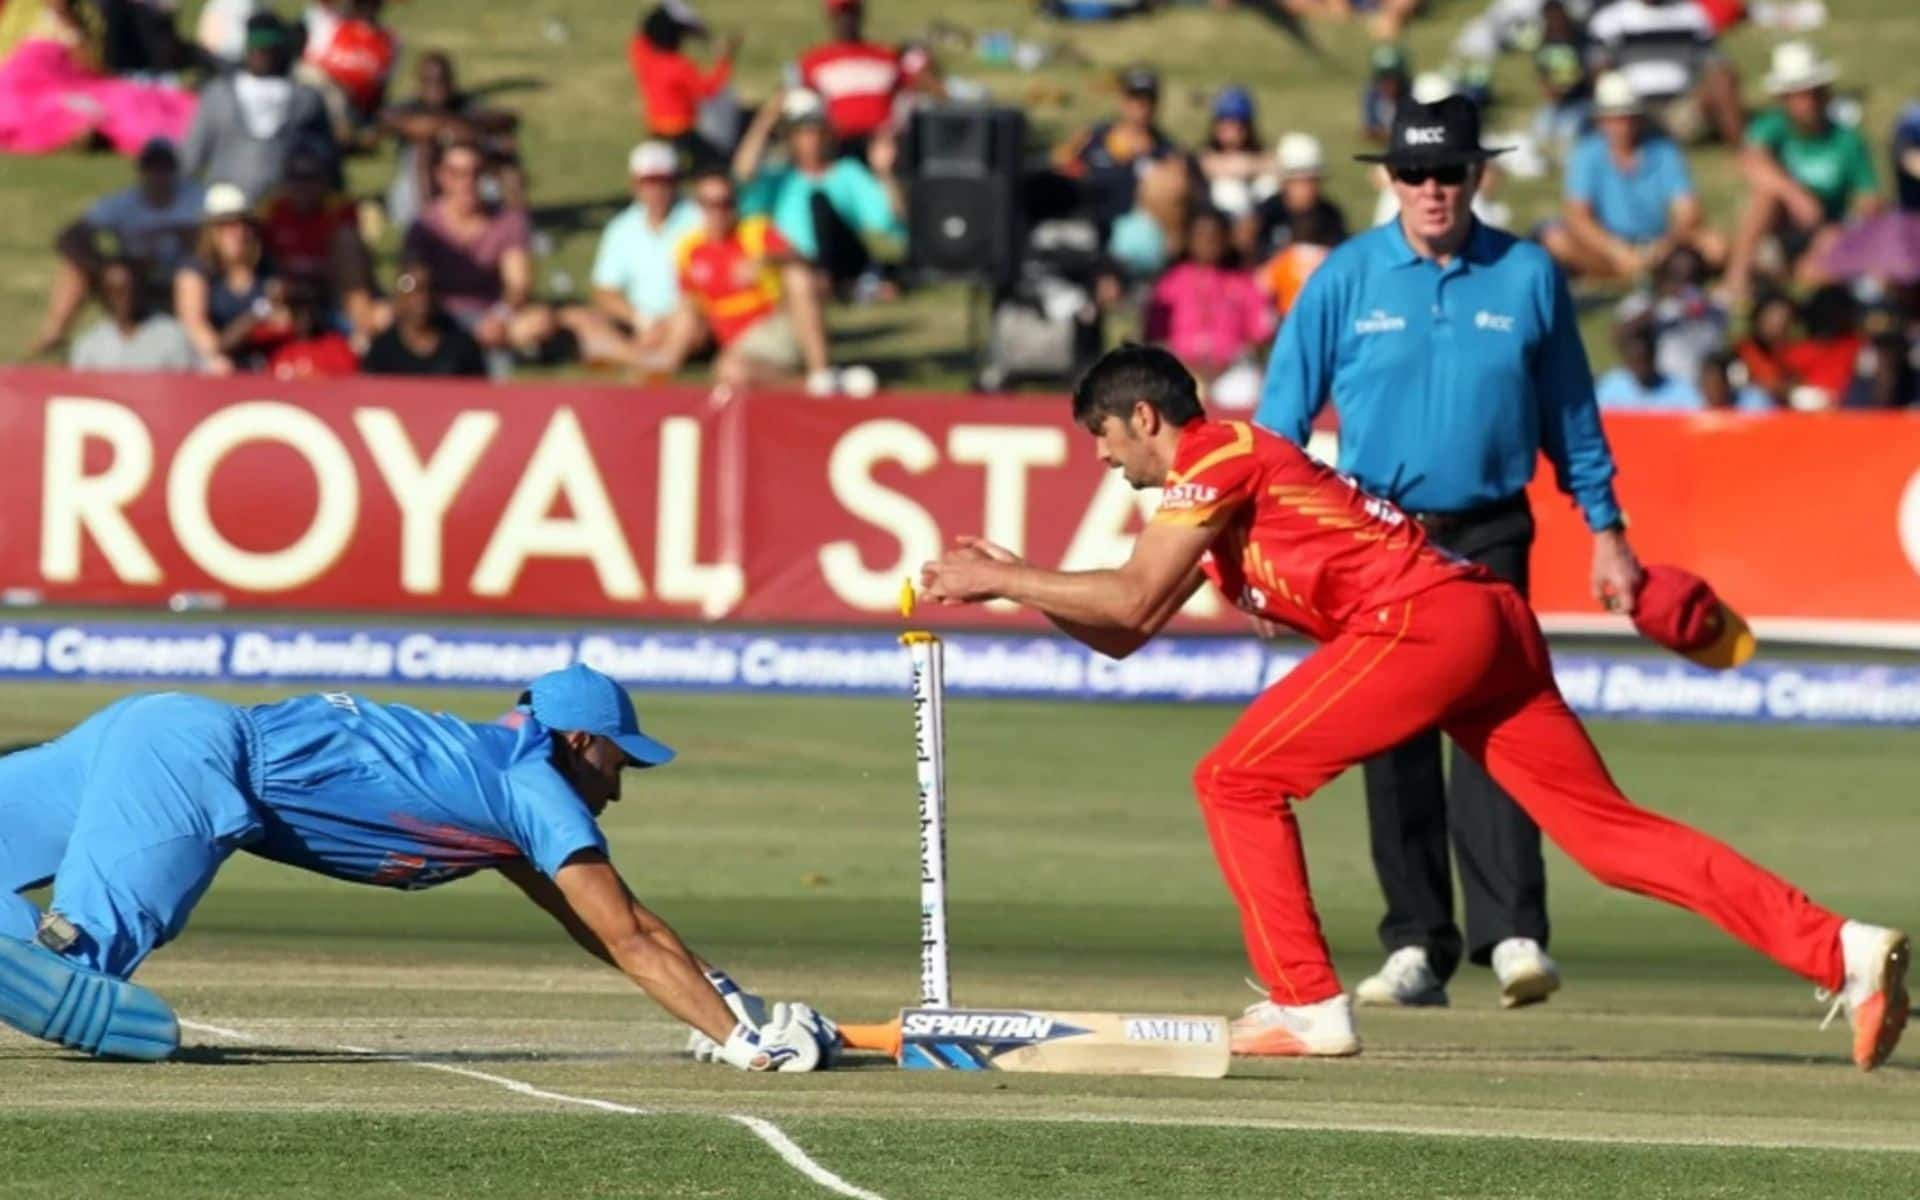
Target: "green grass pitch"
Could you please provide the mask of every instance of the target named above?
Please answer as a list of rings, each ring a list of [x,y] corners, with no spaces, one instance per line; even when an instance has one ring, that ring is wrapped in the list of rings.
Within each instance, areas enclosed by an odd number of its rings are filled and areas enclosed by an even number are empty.
[[[888,1200],[1053,1197],[1911,1197],[1920,1146],[1920,1062],[1908,1048],[1873,1077],[1852,1070],[1843,1031],[1820,1032],[1810,990],[1685,913],[1598,888],[1556,853],[1550,861],[1555,942],[1569,985],[1547,1006],[1502,1013],[1486,971],[1463,971],[1448,1010],[1362,1014],[1366,1053],[1351,1061],[1240,1065],[1226,1081],[926,1075],[872,1061],[814,1078],[751,1077],[680,1058],[683,1033],[620,978],[586,959],[504,885],[484,877],[413,895],[334,883],[239,855],[221,876],[186,933],[140,973],[191,1021],[248,1035],[246,1043],[194,1030],[179,1061],[152,1067],[94,1063],[0,1034],[0,1194],[12,1196],[826,1196],[725,1113],[771,1119],[827,1170]],[[1190,763],[1231,720],[1229,708],[1051,705],[955,700],[948,716],[956,990],[961,1003],[1232,1012],[1248,1000],[1232,907],[1212,865],[1186,783]],[[607,827],[628,879],[702,950],[772,997],[803,997],[846,1019],[875,1019],[913,997],[917,985],[912,747],[907,701],[650,695],[641,709],[682,761],[630,782]],[[1604,724],[1596,734],[1629,794],[1721,835],[1839,909],[1912,927],[1920,918],[1907,850],[1918,833],[1912,733]],[[1328,932],[1349,981],[1376,963],[1376,905],[1356,779],[1345,778],[1305,805],[1303,821]],[[0,743],[50,736],[116,693],[99,687],[46,684],[0,691]],[[606,1114],[417,1064],[431,1062],[644,1111]],[[506,698],[468,691],[393,696],[484,718]]]

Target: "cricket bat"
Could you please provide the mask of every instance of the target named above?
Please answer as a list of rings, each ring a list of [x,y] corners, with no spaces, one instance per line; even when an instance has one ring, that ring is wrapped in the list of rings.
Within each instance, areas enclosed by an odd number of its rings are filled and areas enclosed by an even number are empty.
[[[1223,1017],[1111,1012],[1068,1012],[1004,1009],[909,1008],[894,1021],[877,1025],[840,1025],[843,1046],[886,1053],[905,1069],[1036,1072],[1112,1075],[1145,1075],[1220,1078],[1227,1074],[1230,1053],[1228,1024]]]

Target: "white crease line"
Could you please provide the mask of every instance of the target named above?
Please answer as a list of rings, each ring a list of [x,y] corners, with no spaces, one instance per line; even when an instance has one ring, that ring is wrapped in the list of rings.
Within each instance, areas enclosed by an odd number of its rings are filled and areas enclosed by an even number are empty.
[[[334,1046],[338,1051],[402,1065],[443,1072],[499,1086],[509,1091],[531,1098],[591,1108],[605,1112],[637,1116],[658,1115],[653,1111],[601,1099],[547,1091],[519,1080],[460,1066],[345,1044]],[[818,1163],[772,1122],[746,1114],[724,1113],[720,1115],[752,1132],[788,1165],[818,1185],[852,1200],[886,1200],[877,1193],[858,1187]],[[238,1030],[184,1019],[179,1024],[184,1028],[239,1042],[259,1044],[259,1038]]]

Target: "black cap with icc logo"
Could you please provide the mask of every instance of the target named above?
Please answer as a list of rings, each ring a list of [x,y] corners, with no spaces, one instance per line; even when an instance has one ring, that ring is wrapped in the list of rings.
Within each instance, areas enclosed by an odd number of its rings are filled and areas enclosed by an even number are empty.
[[[1384,164],[1388,167],[1434,167],[1481,162],[1505,152],[1506,148],[1489,150],[1481,145],[1480,115],[1477,106],[1465,96],[1451,95],[1429,104],[1407,101],[1397,106],[1390,133],[1388,149],[1380,153],[1355,155],[1358,161]]]

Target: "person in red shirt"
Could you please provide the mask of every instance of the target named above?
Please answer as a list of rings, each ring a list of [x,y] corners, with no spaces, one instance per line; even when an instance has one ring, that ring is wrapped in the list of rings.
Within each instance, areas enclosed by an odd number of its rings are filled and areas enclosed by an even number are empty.
[[[809,48],[797,62],[801,84],[825,99],[828,124],[838,139],[840,155],[865,160],[870,139],[890,125],[896,98],[907,81],[898,48],[866,40],[863,35],[864,6],[861,0],[825,0],[834,40]]]
[[[321,5],[311,6],[306,17],[308,38],[302,58],[312,82],[329,92],[329,112],[335,117],[336,135],[343,144],[356,141],[371,146],[374,120],[384,100],[386,87],[398,55],[398,40],[380,21],[384,0],[351,0],[343,13]]]
[[[1102,653],[1123,657],[1152,637],[1207,579],[1231,602],[1261,620],[1284,624],[1323,644],[1263,693],[1195,768],[1194,786],[1218,862],[1241,912],[1246,953],[1269,994],[1233,1024],[1232,1049],[1249,1055],[1349,1055],[1361,1047],[1314,908],[1293,807],[1343,771],[1425,728],[1439,726],[1476,759],[1566,853],[1604,883],[1688,908],[1800,976],[1837,993],[1853,1024],[1855,1062],[1870,1071],[1890,1054],[1907,1020],[1908,938],[1896,930],[1844,920],[1715,839],[1627,801],[1556,687],[1544,635],[1521,593],[1486,570],[1435,547],[1416,521],[1282,439],[1247,424],[1206,419],[1192,377],[1172,354],[1128,345],[1104,356],[1074,389],[1074,418],[1096,436],[1099,457],[1136,488],[1163,487],[1161,503],[1124,566],[1070,573],[1033,567],[1000,547],[972,538],[922,569],[921,586],[938,603],[976,603],[1002,598],[1039,611],[1064,632]]]
[[[338,307],[359,333],[370,337],[382,320],[371,287],[370,256],[358,230],[355,207],[348,198],[334,190],[328,165],[311,151],[298,150],[289,158],[284,184],[263,204],[259,219],[260,234],[268,256],[283,275],[305,281],[317,288],[322,302]]]
[[[295,280],[286,285],[283,303],[289,336],[277,345],[267,359],[265,372],[278,379],[306,379],[351,376],[359,373],[359,360],[348,340],[340,331],[325,327],[320,298],[310,282]]]
[[[824,323],[806,263],[766,217],[739,218],[735,181],[725,170],[711,169],[696,175],[690,192],[702,211],[702,228],[684,239],[675,250],[684,305],[666,336],[664,348],[646,358],[645,369],[654,374],[672,374],[709,337],[719,350],[715,361],[716,381],[722,386],[739,387],[788,381],[804,369],[809,391],[837,391],[836,378],[829,365]]]
[[[673,143],[687,165],[699,168],[724,160],[732,146],[713,146],[696,129],[701,104],[727,89],[741,38],[733,33],[721,39],[712,67],[704,71],[681,50],[686,39],[707,37],[708,29],[686,0],[666,0],[647,13],[629,42],[628,55],[642,104],[646,126],[653,137]]]

